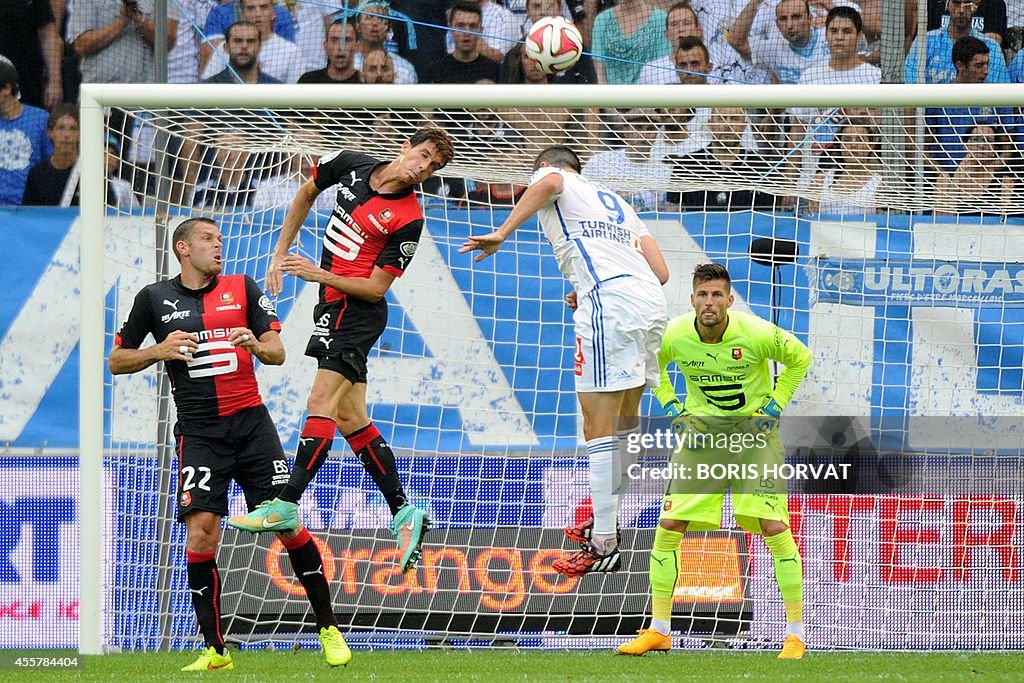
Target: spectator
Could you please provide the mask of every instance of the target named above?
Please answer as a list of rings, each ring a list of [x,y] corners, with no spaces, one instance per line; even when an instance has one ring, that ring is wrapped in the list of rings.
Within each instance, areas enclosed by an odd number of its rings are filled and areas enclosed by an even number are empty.
[[[869,118],[853,118],[840,128],[836,136],[836,143],[823,158],[812,185],[819,199],[808,203],[808,208],[812,213],[829,214],[849,214],[874,213],[877,209],[876,195],[882,181],[882,163],[879,151],[882,136]]]
[[[21,101],[26,104],[48,109],[63,100],[61,66],[63,46],[49,0],[22,0],[18,2],[0,2],[0,53],[6,56],[14,65],[20,76]]]
[[[448,25],[455,37],[455,50],[430,67],[424,76],[424,81],[428,83],[474,83],[482,79],[497,81],[500,75],[500,67],[499,63],[484,56],[481,51],[481,9],[473,3],[460,0],[451,8]]]
[[[0,205],[16,205],[21,203],[29,171],[36,164],[53,153],[52,145],[47,135],[47,114],[44,110],[19,102],[19,75],[13,64],[6,57],[0,56]]]
[[[1012,108],[996,107],[963,107],[927,108],[924,113],[930,139],[929,157],[932,163],[942,174],[952,174],[967,152],[964,142],[970,129],[978,124],[993,125],[1012,130],[1016,123],[1016,114]],[[956,70],[954,83],[973,84],[986,82],[990,74],[989,65],[991,51],[986,39],[973,36],[966,36],[957,40],[952,49],[952,57]]]
[[[243,19],[241,4],[240,0],[220,0],[220,4],[210,9],[207,14],[203,32],[208,40],[200,42],[200,71],[204,73],[215,51],[222,45],[228,27],[235,22]],[[272,7],[275,14],[272,31],[287,41],[294,42],[296,38],[296,32],[293,20],[287,10],[275,3]]]
[[[766,38],[751,38],[751,28],[758,11],[764,0],[751,0],[738,16],[729,37],[729,42],[743,58],[750,60],[753,65],[766,68],[773,82],[788,84],[799,83],[802,72],[812,64],[828,58],[828,48],[821,30],[813,26],[811,14],[806,0],[783,0],[775,8],[775,19],[779,32]]]
[[[325,68],[306,72],[299,79],[298,83],[360,83],[360,73],[354,66],[353,56],[356,51],[356,33],[354,24],[346,19],[335,20],[329,28],[322,49],[326,54],[327,64]]]
[[[300,187],[312,173],[312,160],[306,154],[290,154],[280,166],[278,173],[257,183],[251,207],[256,210],[279,209],[287,210]],[[335,204],[335,196],[329,192],[321,192],[314,203],[315,213],[325,218],[330,216]]]
[[[358,49],[354,56],[354,67],[361,71],[363,60],[372,51],[383,50],[392,54],[392,62],[395,72],[394,83],[399,84],[415,84],[419,80],[417,71],[409,61],[387,49],[387,42],[391,26],[390,9],[387,3],[382,0],[368,0],[360,5],[360,13],[356,22],[358,42]]]
[[[179,27],[174,45],[168,52],[167,67],[167,78],[169,83],[196,83],[200,81],[200,55],[201,47],[206,47],[211,54],[205,40],[206,35],[201,27],[205,25],[209,12],[217,6],[216,0],[173,0],[173,4],[180,6],[183,20]],[[222,42],[224,36],[217,36],[217,42]]]
[[[863,23],[863,44],[859,48],[859,52],[864,56],[866,61],[877,66],[881,60],[881,40],[883,17],[882,7],[884,0],[859,0],[859,9]],[[917,0],[903,0],[902,4],[904,17],[904,55],[909,49],[916,34],[917,20]]]
[[[107,172],[107,194],[108,204],[115,208],[130,211],[139,208],[139,202],[133,191],[131,184],[121,177],[120,142],[116,136],[109,135],[106,140],[105,161]]]
[[[275,17],[272,0],[240,0],[243,20],[256,26],[260,35],[259,68],[281,83],[296,83],[303,72],[303,59],[301,53],[294,43],[289,42],[273,32],[272,28]],[[203,79],[208,79],[221,71],[228,62],[228,57],[222,43],[203,71]]]
[[[803,84],[878,84],[881,80],[881,70],[868,62],[856,51],[862,36],[862,22],[858,11],[848,6],[837,6],[830,10],[826,19],[826,39],[829,55],[826,59],[815,63],[804,69],[799,82]],[[834,121],[839,114],[833,109],[802,108],[793,110],[795,118],[791,132],[791,141],[796,145],[803,145],[805,133],[810,129],[816,146],[821,147],[831,144],[838,126]]]
[[[945,207],[951,207],[956,215],[981,214],[980,207],[985,207],[984,213],[1007,213],[1013,205],[1013,178],[1006,163],[1004,139],[998,126],[987,123],[979,123],[969,127],[961,142],[966,152],[952,172],[940,172],[936,188],[936,204]]]
[[[331,3],[317,2],[307,0],[287,4],[292,14],[296,30],[295,43],[302,55],[304,72],[319,69],[324,63],[324,43],[327,38],[327,32],[333,16],[337,18],[347,15],[347,12],[338,13]]]
[[[501,63],[509,51],[518,41],[522,37],[517,16],[501,5],[491,0],[462,0],[478,7],[481,11],[481,42],[480,46],[481,54],[494,61]],[[455,38],[453,32],[449,31],[446,35],[445,41],[446,51],[450,53],[454,50]]]
[[[763,70],[756,69],[725,41],[718,41],[709,44],[704,41],[704,34],[696,12],[686,1],[677,3],[670,7],[666,16],[665,37],[674,50],[682,38],[691,37],[702,41],[708,48],[711,67],[709,74],[712,83],[738,82],[743,83],[764,83],[765,75]],[[672,84],[678,82],[674,64],[675,56],[673,52],[662,57],[648,62],[641,71],[638,83],[644,85]]]
[[[973,18],[976,5],[973,0],[948,0],[947,5],[950,15],[948,26],[927,32],[926,44],[925,83],[949,83],[955,80],[957,71],[952,56],[954,43],[962,37],[973,36],[983,41],[989,47],[988,83],[1008,83],[1009,79],[1002,52],[997,43],[973,28]],[[917,40],[915,40],[905,62],[905,83],[917,83],[919,67],[917,53]]]
[[[770,167],[760,155],[743,146],[748,126],[743,108],[719,108],[710,113],[708,122],[709,140],[707,145],[684,155],[666,157],[665,161],[672,166],[673,182],[706,183],[709,177],[723,184],[763,184]],[[702,211],[717,211],[770,210],[775,208],[775,199],[771,194],[746,189],[742,190],[698,190],[668,194],[665,201],[684,209]]]
[[[213,76],[205,80],[206,83],[228,83],[265,84],[280,83],[280,81],[263,71],[259,66],[261,50],[260,32],[254,24],[244,20],[228,26],[225,43],[228,53],[228,66]]]
[[[79,206],[79,180],[80,174],[78,166],[80,133],[78,107],[68,104],[58,104],[50,115],[47,124],[47,134],[53,146],[53,154],[35,164],[29,171],[21,203],[26,206]]]
[[[423,74],[428,66],[447,54],[446,39],[447,10],[451,0],[392,0],[389,9],[392,25],[393,37],[397,53],[413,65],[417,74]]]
[[[68,28],[68,36],[81,60],[80,65],[82,81],[86,83],[153,83],[155,78],[154,65],[155,24],[153,19],[154,0],[75,0]],[[166,29],[168,50],[174,47],[177,33],[177,7],[172,3],[168,3]]]
[[[480,48],[483,55],[500,64],[507,53],[517,43],[521,36],[519,24],[514,14],[500,4],[492,0],[469,0],[479,6],[481,10],[482,42]],[[454,36],[449,48],[454,49]]]
[[[1008,68],[1008,74],[1011,82],[1016,83],[1024,83],[1024,50],[1019,50]]]
[[[365,84],[391,84],[395,83],[396,74],[394,66],[393,56],[382,50],[376,50],[365,55],[363,59],[363,69],[359,72],[361,82]]]
[[[665,118],[654,147],[653,158],[660,159],[670,155],[684,156],[704,147],[711,141],[710,132],[708,128],[711,112],[710,108],[673,108],[663,110]],[[676,83],[683,85],[702,85],[707,83],[707,75],[711,69],[708,50],[697,37],[686,37],[681,39],[675,51],[675,63]]]
[[[672,48],[663,33],[666,22],[666,13],[659,8],[652,8],[646,0],[621,0],[618,4],[601,12],[594,20],[591,52],[597,57],[596,69],[599,82],[603,84],[635,84],[643,67],[647,62],[671,53]]]
[[[238,149],[244,145],[244,137],[239,133],[229,131],[220,135],[217,143],[214,161],[209,169],[209,176],[196,186],[189,203],[193,208],[205,208],[229,212],[239,208],[251,206],[255,187],[251,165],[253,160],[251,153]]]
[[[597,153],[591,157],[583,167],[583,175],[593,181],[603,183],[620,192],[637,211],[652,211],[657,209],[664,199],[664,190],[670,178],[671,169],[653,156],[653,144],[658,134],[659,113],[652,109],[631,109],[619,116],[616,126],[620,144],[613,149]]]
[[[974,0],[975,8],[972,19],[972,28],[1001,46],[1005,45],[1005,35],[1007,31],[1008,9],[1007,3],[1003,0]],[[951,15],[947,0],[927,0],[928,18],[927,28],[929,32],[948,27]]]

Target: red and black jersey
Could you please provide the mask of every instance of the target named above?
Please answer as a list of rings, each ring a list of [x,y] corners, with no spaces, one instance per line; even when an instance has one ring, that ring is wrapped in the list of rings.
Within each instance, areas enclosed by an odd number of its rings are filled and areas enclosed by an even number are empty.
[[[252,279],[244,275],[216,276],[209,285],[199,290],[188,289],[182,284],[180,276],[148,285],[137,294],[128,318],[115,338],[115,345],[129,349],[138,349],[150,333],[159,344],[175,329],[197,334],[199,344],[192,361],[167,361],[165,366],[171,381],[179,423],[231,415],[245,408],[261,406],[262,402],[254,372],[252,355],[244,349],[232,346],[228,339],[233,328],[248,327],[258,339],[269,330],[280,331],[281,325],[273,305]]]
[[[423,226],[423,216],[416,194],[412,188],[398,194],[380,194],[370,188],[369,181],[371,173],[384,162],[362,153],[340,151],[321,158],[313,169],[313,181],[320,191],[338,185],[336,204],[325,231],[320,265],[324,269],[344,277],[369,278],[376,266],[396,277],[400,277],[411,261],[416,250]],[[343,299],[342,292],[322,285],[319,300],[325,304]]]

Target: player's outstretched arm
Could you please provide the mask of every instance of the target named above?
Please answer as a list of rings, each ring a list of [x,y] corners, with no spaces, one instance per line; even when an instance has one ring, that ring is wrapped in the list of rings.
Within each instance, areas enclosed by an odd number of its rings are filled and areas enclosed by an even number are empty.
[[[266,288],[271,296],[277,296],[282,290],[283,284],[281,266],[282,261],[288,256],[288,252],[314,203],[321,191],[316,186],[313,180],[309,178],[299,189],[294,197],[280,231],[279,238],[271,259],[266,278]]]
[[[359,298],[369,302],[375,303],[383,299],[394,280],[395,276],[376,266],[369,278],[347,277],[340,276],[320,268],[307,259],[296,254],[289,254],[281,262],[281,271],[309,282],[314,282],[328,286],[345,294]]]
[[[477,263],[497,251],[505,240],[530,217],[542,208],[556,195],[562,191],[563,179],[559,173],[549,173],[528,187],[502,225],[494,232],[476,237],[469,237],[459,250],[459,254],[477,250],[483,252],[474,259]]]
[[[199,346],[194,334],[175,329],[161,342],[142,349],[131,349],[114,346],[108,358],[108,366],[112,375],[128,374],[140,371],[160,361],[178,360],[186,362],[192,360],[192,355]]]

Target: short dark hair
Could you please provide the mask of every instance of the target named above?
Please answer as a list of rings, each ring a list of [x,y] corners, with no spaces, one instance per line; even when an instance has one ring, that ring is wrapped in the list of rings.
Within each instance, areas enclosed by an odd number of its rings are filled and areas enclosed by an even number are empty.
[[[989,49],[985,42],[974,36],[969,35],[960,38],[953,44],[951,55],[954,66],[960,64],[967,66],[977,55],[989,55]]]
[[[79,107],[68,103],[63,102],[56,105],[50,113],[47,123],[47,130],[53,130],[61,118],[68,117],[72,117],[78,124],[80,121]]]
[[[418,129],[408,140],[411,147],[428,142],[432,142],[443,159],[442,168],[450,162],[454,156],[454,151],[453,144],[447,132],[443,129],[437,126],[425,126]]]
[[[172,249],[175,256],[180,263],[181,261],[181,256],[177,250],[176,246],[179,241],[189,241],[194,231],[198,224],[203,223],[212,224],[215,228],[217,224],[213,219],[205,217],[193,217],[187,219],[178,225],[175,229],[172,236]]]
[[[680,51],[688,51],[694,49],[700,49],[706,62],[710,63],[710,57],[709,50],[701,39],[694,36],[687,36],[680,39],[673,54],[673,61],[676,54]]]
[[[257,37],[260,42],[262,42],[262,38],[256,25],[251,22],[244,20],[240,20],[231,24],[225,31],[224,38],[225,36],[225,42],[230,41],[232,32],[235,28],[241,26],[247,26],[251,27],[257,31]]]
[[[482,10],[477,4],[464,0],[459,0],[453,4],[448,13],[448,24],[451,25],[452,18],[457,11],[467,12],[476,15],[478,19],[482,22]]]
[[[557,145],[548,147],[541,151],[535,159],[533,168],[535,172],[539,168],[541,163],[545,162],[553,167],[560,168],[568,168],[578,173],[581,172],[582,166],[578,155],[569,147],[562,145]]]
[[[699,264],[694,270],[692,282],[694,288],[702,283],[714,280],[721,280],[725,281],[729,289],[731,289],[731,279],[727,269],[723,265],[716,263]]]
[[[863,31],[863,24],[861,15],[857,10],[852,7],[844,5],[838,5],[829,10],[827,14],[825,23],[826,29],[835,19],[842,18],[849,19],[853,24],[857,32],[860,33]]]

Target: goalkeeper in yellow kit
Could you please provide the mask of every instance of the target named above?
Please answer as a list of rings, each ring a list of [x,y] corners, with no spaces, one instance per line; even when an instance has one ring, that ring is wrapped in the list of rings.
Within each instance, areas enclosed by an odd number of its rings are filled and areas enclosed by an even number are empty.
[[[793,335],[754,315],[727,311],[734,301],[729,273],[721,264],[703,264],[694,269],[692,301],[694,312],[669,321],[659,355],[661,382],[654,395],[673,419],[673,426],[684,442],[673,454],[673,466],[713,457],[729,457],[729,452],[701,453],[702,439],[728,423],[729,429],[762,435],[764,446],[757,457],[781,463],[784,454],[776,427],[779,416],[811,366],[811,351]],[[671,480],[665,495],[651,553],[652,624],[634,640],[617,648],[620,654],[642,655],[649,651],[667,651],[671,648],[670,627],[674,589],[677,581],[681,538],[686,530],[702,531],[720,527],[725,482],[713,493],[694,493],[693,482]],[[744,487],[744,493],[732,493],[736,522],[747,531],[762,535],[773,557],[776,577],[785,606],[787,625],[784,645],[779,659],[799,659],[805,650],[802,617],[802,562],[790,529],[786,494]],[[667,373],[667,366],[674,361],[686,378],[686,405],[681,407]],[[772,386],[769,360],[781,362],[786,367]]]

